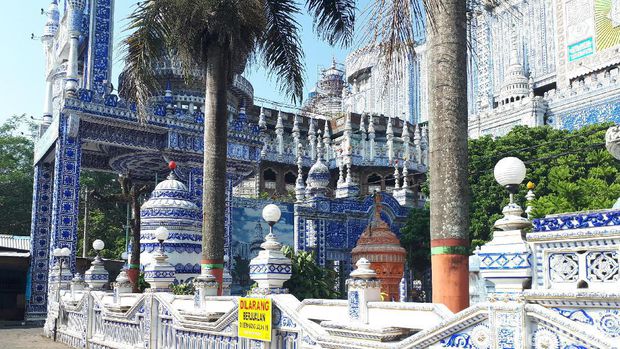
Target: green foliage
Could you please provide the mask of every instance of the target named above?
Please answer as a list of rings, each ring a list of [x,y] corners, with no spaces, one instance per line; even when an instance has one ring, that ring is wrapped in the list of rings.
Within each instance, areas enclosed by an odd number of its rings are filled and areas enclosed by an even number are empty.
[[[610,124],[600,124],[586,127],[576,131],[557,130],[547,126],[532,128],[521,126],[515,128],[505,136],[493,139],[490,135],[469,141],[469,160],[471,199],[471,213],[470,238],[474,246],[490,239],[493,224],[501,215],[501,209],[508,203],[508,194],[494,180],[493,169],[497,161],[506,156],[515,156],[525,161],[528,171],[524,184],[531,180],[536,186],[535,193],[537,197],[533,206],[533,217],[541,217],[547,214],[597,209],[610,208],[620,195],[620,163],[611,156],[604,148],[604,135]],[[523,184],[515,199],[522,207],[526,206],[524,197],[527,190]]]
[[[296,254],[290,246],[283,246],[282,251],[286,257],[292,259],[292,275],[290,279],[284,283],[284,287],[288,288],[290,293],[300,300],[308,298],[334,299],[339,297],[339,293],[334,288],[336,284],[336,273],[332,270],[317,266],[315,254],[313,252],[299,251]]]
[[[542,217],[548,214],[610,208],[620,195],[620,163],[611,156],[604,148],[604,135],[610,124],[602,124],[589,126],[576,131],[557,130],[550,127],[541,127],[531,128],[519,126],[503,137],[494,138],[487,136],[469,141],[469,178],[471,194],[470,210],[470,240],[472,249],[492,239],[493,223],[502,216],[501,211],[509,199],[507,192],[495,182],[493,172],[494,166],[502,157],[515,156],[526,162],[527,174],[524,184],[530,181],[536,184],[535,193],[537,198],[533,203],[533,217]],[[413,209],[410,214],[407,223],[401,230],[401,243],[407,249],[409,266],[416,273],[420,273],[430,266],[429,225],[429,211],[425,209]],[[527,190],[523,184],[515,198],[522,207],[526,207],[525,195]]]
[[[140,293],[142,293],[148,288],[150,288],[150,284],[149,283],[145,281],[144,274],[143,272],[140,272],[138,278],[138,289]]]
[[[33,139],[23,135],[18,131],[25,126],[32,129],[30,120],[24,115],[16,115],[9,118],[4,124],[0,125],[0,221],[4,223],[0,228],[0,234],[21,235],[29,235],[30,231],[33,179]]]
[[[82,255],[84,232],[84,208],[86,191],[88,190],[89,194],[88,204],[87,245],[87,256],[94,256],[95,252],[92,248],[92,241],[99,239],[103,240],[105,244],[105,248],[101,253],[104,258],[120,259],[121,254],[125,251],[125,231],[124,226],[126,223],[126,203],[97,199],[92,193],[93,190],[106,196],[112,195],[120,193],[120,188],[116,175],[108,173],[99,172],[83,171],[80,177],[81,189],[78,234],[79,241],[78,248],[78,256]]]
[[[176,295],[193,295],[195,292],[195,288],[193,282],[184,282],[186,283],[172,284],[170,286],[171,292]]]
[[[427,206],[423,208],[415,208],[410,211],[408,216],[407,223],[400,229],[401,237],[400,236],[401,245],[407,250],[407,262],[409,267],[414,273],[415,279],[421,279],[423,272],[430,268],[430,211]]]
[[[249,273],[250,270],[249,267],[250,260],[244,259],[239,255],[234,256],[235,264],[231,271],[231,276],[233,277],[233,281],[240,286],[245,287],[250,284]]]

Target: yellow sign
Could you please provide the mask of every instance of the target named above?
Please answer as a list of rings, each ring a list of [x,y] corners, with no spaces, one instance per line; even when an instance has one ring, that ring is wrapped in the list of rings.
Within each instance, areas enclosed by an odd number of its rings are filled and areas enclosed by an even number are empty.
[[[271,312],[272,304],[271,299],[253,298],[239,298],[238,317],[238,336],[240,337],[264,341],[271,341],[271,331],[272,327],[271,318]]]

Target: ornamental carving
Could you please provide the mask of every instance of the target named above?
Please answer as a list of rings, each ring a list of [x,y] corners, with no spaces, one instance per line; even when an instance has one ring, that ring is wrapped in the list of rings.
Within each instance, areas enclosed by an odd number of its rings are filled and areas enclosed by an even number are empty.
[[[549,269],[550,277],[551,281],[556,282],[573,282],[577,281],[579,272],[579,266],[578,257],[576,253],[554,253],[549,256]]]

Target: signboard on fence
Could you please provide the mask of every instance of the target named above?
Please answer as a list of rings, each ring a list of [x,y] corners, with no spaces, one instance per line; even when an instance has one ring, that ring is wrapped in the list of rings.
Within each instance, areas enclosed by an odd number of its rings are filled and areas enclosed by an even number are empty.
[[[272,303],[271,299],[255,298],[239,298],[238,317],[238,336],[240,337],[264,341],[271,341],[272,324],[271,319]]]

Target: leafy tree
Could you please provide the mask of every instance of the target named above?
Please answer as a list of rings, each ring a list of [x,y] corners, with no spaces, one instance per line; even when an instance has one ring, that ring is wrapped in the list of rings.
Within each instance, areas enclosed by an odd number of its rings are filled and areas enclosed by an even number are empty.
[[[535,193],[538,199],[534,203],[533,216],[539,217],[549,214],[585,210],[610,208],[620,195],[620,163],[611,156],[604,148],[604,135],[610,124],[589,125],[577,131],[557,130],[548,126],[532,128],[518,126],[505,136],[493,139],[490,135],[469,141],[469,170],[471,190],[471,214],[470,235],[474,246],[491,239],[493,223],[502,216],[501,211],[508,201],[508,194],[495,182],[493,171],[495,165],[502,157],[515,156],[525,161],[528,171],[524,182],[531,181],[536,184]],[[515,198],[522,207],[527,206],[524,198],[526,190],[523,186]]]
[[[3,223],[0,229],[0,234],[21,235],[30,235],[33,183],[33,142],[32,138],[21,134],[19,130],[25,125],[32,130],[33,126],[25,114],[12,116],[0,126],[0,219]]]
[[[250,285],[249,272],[250,270],[249,265],[250,261],[241,257],[239,254],[234,257],[235,262],[234,266],[231,271],[231,275],[235,283],[239,284],[240,286],[245,287]]]
[[[292,259],[292,275],[290,279],[284,283],[284,287],[288,288],[290,293],[300,300],[308,298],[335,299],[339,297],[339,293],[334,288],[336,284],[337,274],[332,270],[317,266],[316,259],[314,252],[298,251],[296,254],[290,246],[283,246],[282,251],[286,257]]]
[[[528,172],[524,183],[531,181],[536,184],[535,194],[537,198],[533,203],[532,215],[537,218],[549,214],[610,208],[620,196],[620,162],[614,159],[604,148],[604,137],[606,130],[611,124],[601,124],[586,127],[575,131],[557,130],[547,126],[532,128],[521,126],[515,128],[505,136],[496,138],[488,136],[469,141],[469,182],[471,190],[469,235],[472,249],[492,239],[493,223],[502,216],[501,210],[509,202],[508,193],[494,180],[493,169],[498,160],[507,156],[515,156],[526,162]],[[408,262],[418,279],[420,274],[430,263],[430,248],[428,238],[428,209],[413,209],[410,213],[406,224],[401,230],[401,242],[408,252]],[[520,205],[525,208],[527,204],[525,198],[526,188],[523,186],[515,198]]]
[[[101,239],[105,244],[105,248],[102,252],[103,257],[108,258],[119,259],[122,253],[125,249],[125,235],[124,226],[126,222],[126,204],[117,201],[100,199],[102,195],[107,196],[120,194],[120,189],[116,175],[111,173],[88,171],[82,171],[80,178],[80,184],[82,191],[80,199],[78,234],[79,241],[77,255],[81,256],[84,245],[84,235],[85,195],[89,195],[88,202],[88,219],[86,227],[87,232],[86,255],[90,256],[94,256],[95,252],[92,248],[92,242],[96,239]]]
[[[416,208],[410,210],[406,224],[400,230],[401,235],[400,237],[401,245],[407,250],[407,262],[409,267],[413,272],[416,279],[422,279],[423,273],[430,268],[430,213],[428,207]]]
[[[176,295],[193,295],[196,291],[194,286],[193,281],[190,280],[190,281],[177,284],[171,284],[170,287],[172,293]]]

